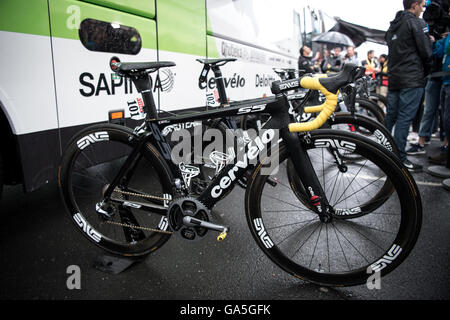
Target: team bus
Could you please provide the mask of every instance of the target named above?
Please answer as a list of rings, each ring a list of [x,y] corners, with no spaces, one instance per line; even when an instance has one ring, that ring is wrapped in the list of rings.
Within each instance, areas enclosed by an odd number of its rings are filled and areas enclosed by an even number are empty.
[[[127,126],[130,119],[140,120],[142,100],[131,82],[117,76],[111,71],[109,62],[113,57],[122,61],[175,61],[176,67],[163,69],[151,76],[158,110],[176,112],[198,106],[218,106],[214,79],[210,79],[201,86],[198,80],[202,67],[195,59],[227,57],[238,58],[222,68],[228,96],[232,100],[257,97],[270,94],[270,83],[278,78],[272,68],[297,68],[298,50],[317,22],[317,14],[311,14],[309,7],[299,9],[299,1],[285,0],[35,0],[0,0],[0,128],[2,140],[0,147],[0,196],[3,185],[22,184],[25,192],[30,192],[55,179],[61,154],[69,138],[83,127],[95,123],[115,121],[112,116],[118,110],[123,112],[124,117],[121,121]]]

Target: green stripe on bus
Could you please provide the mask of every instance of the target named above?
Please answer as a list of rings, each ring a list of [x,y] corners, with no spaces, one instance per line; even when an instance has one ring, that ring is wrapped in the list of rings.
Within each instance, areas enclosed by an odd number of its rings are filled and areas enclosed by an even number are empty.
[[[81,1],[88,2],[102,6],[134,14],[149,18],[155,18],[155,5],[154,0],[94,0],[79,0]]]
[[[6,31],[15,32],[46,36],[50,35],[49,27],[48,12],[47,0],[0,0],[0,31]]]
[[[78,32],[79,24],[85,19],[89,18],[109,22],[117,23],[137,29],[141,36],[143,48],[156,49],[156,24],[154,20],[117,10],[124,10],[133,6],[139,7],[138,3],[147,2],[143,0],[127,0],[126,5],[124,0],[49,0],[49,9],[46,0],[0,0],[0,30],[46,36],[50,36],[48,13],[50,11],[51,28],[52,36],[67,39],[79,40]],[[145,5],[139,10],[153,16],[157,9],[158,14],[159,50],[203,56],[207,55],[206,49],[208,40],[209,51],[208,56],[219,57],[214,41],[209,40],[207,34],[205,0],[156,0],[156,9],[153,0],[148,0],[149,4]],[[96,2],[98,5],[87,2]],[[110,6],[115,8],[107,8],[106,5]]]
[[[219,50],[218,50],[216,41],[214,37],[208,35],[207,38],[207,57],[210,58],[219,58]]]
[[[206,56],[206,41],[205,0],[157,0],[157,13],[159,49],[162,50],[190,54],[200,56]]]

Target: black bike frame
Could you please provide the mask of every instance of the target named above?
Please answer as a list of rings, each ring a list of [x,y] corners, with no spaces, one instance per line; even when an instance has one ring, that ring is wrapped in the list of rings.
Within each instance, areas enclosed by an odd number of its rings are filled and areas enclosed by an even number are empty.
[[[133,79],[137,90],[142,94],[146,116],[147,132],[139,136],[135,146],[104,195],[108,201],[113,191],[132,166],[147,142],[154,144],[171,168],[174,178],[178,178],[183,181],[180,169],[171,161],[171,148],[162,132],[163,127],[173,124],[238,116],[249,114],[267,113],[272,116],[264,127],[265,139],[257,137],[247,144],[244,153],[243,158],[238,160],[235,164],[231,163],[224,167],[201,194],[198,199],[210,209],[225,196],[227,192],[249,169],[253,169],[255,165],[249,161],[250,152],[254,155],[268,154],[272,154],[272,148],[279,142],[274,139],[274,130],[278,130],[280,138],[284,141],[297,173],[306,189],[310,192],[315,211],[321,216],[325,213],[322,208],[329,208],[328,202],[305,148],[303,146],[298,134],[289,132],[288,125],[294,121],[293,114],[289,113],[290,105],[286,94],[282,93],[272,97],[239,101],[230,106],[186,115],[168,117],[159,119],[148,78]]]

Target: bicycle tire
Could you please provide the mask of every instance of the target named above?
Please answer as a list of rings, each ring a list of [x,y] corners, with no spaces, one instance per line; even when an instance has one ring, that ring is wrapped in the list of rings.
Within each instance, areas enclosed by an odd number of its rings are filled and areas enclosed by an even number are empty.
[[[351,113],[347,112],[340,112],[336,113],[334,117],[329,119],[328,122],[329,126],[335,130],[337,125],[344,125],[346,124],[354,126],[347,129],[351,132],[358,133],[364,136],[372,139],[377,142],[388,150],[394,153],[396,156],[400,156],[399,151],[394,139],[391,134],[381,122],[376,121],[372,118],[365,115],[357,114],[352,115]]]
[[[397,156],[399,156],[399,152],[394,140],[385,127],[378,122],[369,117],[362,115],[353,115],[349,113],[336,113],[334,117],[328,120],[328,124],[332,130],[338,129],[335,125],[344,125],[344,129],[346,129],[347,124],[357,127],[356,132],[362,133],[366,138],[369,133],[373,135],[373,140]],[[344,215],[335,214],[334,216],[339,219],[349,219],[356,218],[368,213],[372,210],[377,209],[372,206],[376,204],[379,206],[383,204],[383,200],[387,200],[392,193],[393,189],[392,185],[387,179],[383,186],[377,192],[373,194],[373,198],[368,200],[372,207],[363,209],[357,213],[353,213],[350,211],[341,210],[335,212],[344,212]],[[293,190],[303,204],[311,208],[309,202],[309,197],[307,193],[295,171],[295,169],[290,159],[288,159],[287,166],[287,174],[289,179],[289,183],[293,186]],[[350,152],[344,154],[341,152],[342,158],[348,161],[356,161],[361,160]]]
[[[145,213],[139,208],[135,208],[125,205],[125,201],[152,201],[142,196],[148,194],[170,200],[172,192],[172,174],[162,157],[150,143],[146,143],[145,147],[133,167],[134,174],[125,182],[125,178],[119,185],[121,192],[113,192],[114,197],[121,200],[117,204],[111,205],[113,215],[111,219],[102,215],[97,211],[96,206],[103,198],[102,194],[117,172],[126,157],[132,150],[135,136],[132,130],[122,126],[110,124],[101,124],[88,127],[74,136],[68,144],[60,165],[58,177],[60,192],[67,211],[78,230],[91,242],[105,250],[115,254],[130,256],[140,256],[145,255],[161,247],[171,237],[166,225],[167,218],[159,214]],[[166,200],[155,200],[162,205],[166,206]],[[122,191],[130,192],[137,195],[123,194]]]
[[[421,228],[422,206],[419,191],[411,176],[398,159],[385,149],[366,138],[331,130],[318,130],[311,133],[311,146],[333,143],[354,148],[368,159],[379,169],[386,173],[394,185],[396,196],[390,198],[391,214],[385,206],[380,212],[366,215],[356,220],[334,220],[328,224],[320,222],[318,215],[308,210],[299,210],[301,202],[285,202],[285,194],[278,191],[292,192],[291,187],[283,184],[284,180],[277,176],[281,190],[269,189],[270,195],[264,193],[264,188],[270,188],[265,182],[268,176],[261,175],[261,168],[266,167],[274,158],[279,157],[280,167],[288,157],[288,151],[284,145],[280,146],[279,150],[260,162],[256,168],[249,183],[245,199],[246,218],[253,237],[267,257],[286,272],[298,278],[324,286],[349,286],[367,283],[372,272],[380,272],[379,276],[384,276],[395,269],[404,261],[415,245]],[[375,252],[366,257],[360,252],[369,248]],[[303,226],[288,233],[289,228],[298,225]],[[364,223],[368,224],[364,230],[357,231]],[[388,230],[379,229],[383,222]],[[303,249],[309,249],[309,253],[299,252]],[[304,221],[294,221],[299,218],[306,218]],[[346,250],[350,251],[349,257],[345,255]],[[322,229],[326,229],[322,238],[321,235]],[[284,207],[278,204],[284,200]],[[279,175],[286,171],[278,170]],[[310,244],[304,245],[310,240]]]
[[[379,105],[369,99],[359,98],[357,98],[355,108],[356,106],[356,111],[357,113],[361,113],[365,115],[375,119],[379,122],[383,124],[384,124],[384,120],[385,116],[384,112]]]
[[[382,108],[383,108],[383,106],[385,111],[387,107],[387,97],[381,94],[375,93],[376,92],[371,92],[369,96],[369,99],[373,101]]]

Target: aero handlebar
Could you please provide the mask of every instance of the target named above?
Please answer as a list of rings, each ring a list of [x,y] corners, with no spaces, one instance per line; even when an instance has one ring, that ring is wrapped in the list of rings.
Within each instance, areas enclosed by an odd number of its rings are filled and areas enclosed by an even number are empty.
[[[299,79],[284,81],[274,81],[271,88],[273,94],[279,94],[293,89],[302,88],[314,90],[320,90],[326,99],[322,105],[309,107],[305,108],[305,112],[310,113],[321,112],[313,121],[304,123],[291,123],[289,126],[289,132],[300,132],[311,131],[320,128],[333,113],[337,105],[338,89],[350,83],[363,76],[366,68],[356,66],[353,64],[345,64],[342,71],[330,77],[317,77],[305,76]]]
[[[320,90],[324,95],[326,99],[322,105],[318,106],[310,107],[306,107],[304,111],[308,113],[315,112],[320,112],[318,116],[312,121],[303,123],[291,123],[289,126],[289,132],[300,132],[311,131],[320,128],[327,120],[331,116],[337,106],[338,90],[335,94],[330,92],[320,83],[320,79],[326,79],[324,78],[317,78],[305,77],[301,79],[300,84],[303,88],[315,90]]]

